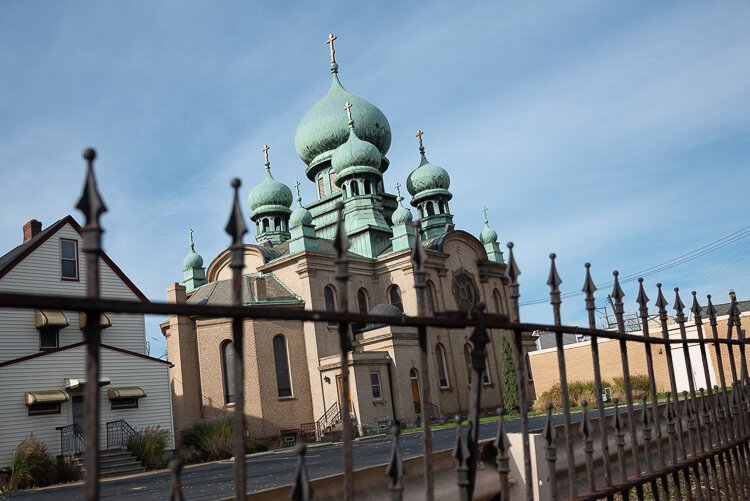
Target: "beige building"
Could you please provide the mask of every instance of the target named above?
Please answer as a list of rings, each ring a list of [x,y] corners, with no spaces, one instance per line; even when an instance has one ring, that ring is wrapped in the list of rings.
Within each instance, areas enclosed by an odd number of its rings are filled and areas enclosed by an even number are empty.
[[[383,113],[369,102],[343,89],[332,53],[331,72],[332,84],[328,93],[302,119],[295,138],[296,149],[305,166],[304,173],[316,185],[317,200],[303,206],[297,189],[297,206],[292,213],[292,190],[272,177],[266,148],[266,178],[248,193],[258,243],[244,245],[243,298],[248,309],[258,305],[333,311],[339,309],[334,267],[336,254],[332,244],[336,222],[336,202],[343,201],[346,232],[351,242],[349,261],[348,309],[361,312],[414,315],[418,314],[410,250],[416,238],[412,212],[402,205],[403,198],[384,191],[384,174],[390,163],[386,155],[391,142],[391,129]],[[321,322],[280,322],[245,320],[245,406],[251,435],[270,441],[289,439],[302,430],[335,428],[341,406],[341,372],[337,326]],[[508,313],[510,304],[504,283],[506,268],[496,235],[487,222],[479,237],[454,228],[449,205],[451,198],[449,172],[427,161],[420,131],[418,164],[406,181],[412,205],[420,215],[422,244],[427,251],[427,305],[430,312],[471,309],[482,300],[490,312]],[[414,423],[419,412],[419,348],[415,328],[362,325],[354,327],[354,344],[350,359],[351,409],[360,433],[374,432],[391,422]],[[162,325],[170,361],[176,429],[181,430],[196,422],[232,411],[234,400],[230,320],[172,317]],[[468,411],[468,331],[429,328],[429,368],[434,414],[445,416]],[[195,252],[191,236],[191,250],[184,262],[184,282],[168,287],[169,302],[203,304],[229,304],[231,287],[228,249],[220,254],[204,270],[202,258]],[[500,332],[491,332],[482,406],[493,410],[500,402]]]

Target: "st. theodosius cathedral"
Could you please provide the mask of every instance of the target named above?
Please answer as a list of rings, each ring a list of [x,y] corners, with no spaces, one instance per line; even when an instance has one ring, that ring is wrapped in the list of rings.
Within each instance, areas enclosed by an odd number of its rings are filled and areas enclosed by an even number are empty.
[[[336,253],[332,245],[337,219],[336,202],[343,201],[346,230],[350,240],[350,305],[362,312],[417,315],[410,249],[415,239],[412,210],[404,206],[403,197],[387,193],[384,184],[392,135],[387,117],[374,104],[344,89],[330,36],[331,88],[300,120],[294,143],[309,180],[316,185],[317,200],[303,206],[297,185],[296,208],[291,188],[273,177],[266,147],[265,178],[249,192],[250,219],[256,224],[256,244],[244,245],[243,298],[246,305],[336,310],[335,262]],[[337,326],[320,323],[245,320],[246,410],[250,435],[270,441],[287,439],[301,429],[308,430],[332,408],[340,407],[341,392]],[[430,313],[471,308],[479,301],[485,301],[490,312],[508,313],[510,304],[503,281],[506,266],[495,233],[486,222],[479,238],[453,226],[449,172],[427,160],[420,130],[417,164],[405,184],[421,224],[422,240],[427,256],[427,305]],[[361,433],[372,432],[391,420],[413,423],[420,411],[419,374],[419,349],[416,329],[396,326],[357,325],[350,362],[351,410]],[[199,420],[216,418],[231,411],[235,397],[230,319],[172,317],[161,325],[168,346],[176,430],[184,429]],[[429,330],[429,370],[434,412],[447,416],[468,410],[468,332],[434,328]],[[184,261],[184,282],[169,287],[169,301],[208,304],[229,304],[231,297],[229,250],[222,252],[204,269],[202,258],[195,251],[191,236],[190,251]],[[498,406],[501,374],[500,332],[492,332],[488,352],[488,371],[484,378],[483,404],[489,409]],[[323,423],[333,429],[336,423]]]

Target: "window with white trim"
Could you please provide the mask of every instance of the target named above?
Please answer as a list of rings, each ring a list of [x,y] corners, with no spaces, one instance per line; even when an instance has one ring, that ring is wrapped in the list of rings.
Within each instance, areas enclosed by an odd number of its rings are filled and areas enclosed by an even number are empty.
[[[370,372],[370,376],[372,396],[373,400],[382,400],[382,391],[381,384],[380,373],[376,371],[372,371],[374,372]]]
[[[66,280],[79,280],[78,265],[78,244],[77,240],[67,239],[60,239],[60,247],[61,279]]]

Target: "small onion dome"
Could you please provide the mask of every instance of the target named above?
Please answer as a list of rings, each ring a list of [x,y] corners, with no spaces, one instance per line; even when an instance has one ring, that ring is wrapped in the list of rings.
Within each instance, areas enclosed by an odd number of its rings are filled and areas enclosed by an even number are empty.
[[[183,267],[184,271],[188,271],[195,268],[199,268],[203,267],[203,257],[197,254],[192,247],[189,253],[188,253],[183,262]]]
[[[290,217],[290,226],[292,228],[304,225],[307,226],[312,224],[313,217],[310,211],[305,208],[302,204],[301,196],[298,196],[297,201],[297,207],[292,213]]]
[[[331,159],[331,164],[338,177],[344,177],[356,173],[362,174],[367,173],[377,175],[381,174],[379,169],[381,162],[381,155],[379,151],[372,143],[361,140],[355,132],[354,128],[350,128],[348,140],[337,148],[333,153]]]
[[[190,251],[186,256],[183,262],[183,270],[188,271],[197,268],[203,267],[203,259],[200,255],[195,252],[195,247],[193,237],[193,230],[191,229],[189,230],[190,242]]]
[[[498,237],[497,232],[493,230],[486,224],[480,235],[480,240],[482,244],[489,244],[497,242]]]
[[[419,166],[407,177],[407,188],[413,199],[411,204],[416,206],[417,201],[437,195],[445,197],[449,200],[453,197],[448,190],[450,186],[450,176],[446,170],[427,161],[425,154],[421,151],[421,161]]]
[[[312,107],[301,120],[295,136],[296,151],[305,164],[309,166],[306,172],[311,181],[315,175],[314,167],[329,159],[338,147],[346,142],[350,134],[347,128],[347,122],[341,115],[340,111],[347,102],[351,103],[353,118],[357,126],[358,134],[361,139],[375,146],[380,154],[378,166],[382,173],[388,168],[388,161],[385,157],[391,143],[391,130],[388,121],[383,113],[370,102],[345,90],[338,79],[338,75],[334,73],[332,84],[327,94]]]
[[[267,165],[265,179],[251,190],[249,196],[249,204],[254,213],[260,212],[279,211],[288,213],[293,201],[293,196],[289,187],[282,183],[275,180],[271,174],[270,168]]]
[[[397,226],[413,222],[413,216],[411,212],[408,208],[404,207],[402,203],[403,197],[399,196],[397,199],[400,206],[393,212],[392,217],[392,222],[394,226]]]

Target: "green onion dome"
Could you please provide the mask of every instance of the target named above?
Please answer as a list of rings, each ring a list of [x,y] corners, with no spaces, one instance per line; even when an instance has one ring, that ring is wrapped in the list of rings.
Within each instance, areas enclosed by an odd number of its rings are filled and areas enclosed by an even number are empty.
[[[183,262],[183,271],[187,271],[191,270],[195,268],[199,268],[203,267],[203,259],[200,255],[195,252],[195,248],[193,238],[193,231],[191,228],[189,232],[190,238],[190,251],[186,256]]]
[[[308,168],[306,172],[310,179],[314,180],[316,166],[330,159],[337,148],[346,142],[350,134],[347,128],[347,122],[340,112],[348,101],[352,106],[352,113],[360,139],[373,145],[379,153],[378,167],[382,173],[388,168],[388,161],[385,157],[391,143],[391,130],[388,121],[383,113],[370,102],[345,90],[338,79],[338,75],[334,72],[331,86],[327,94],[312,107],[301,120],[296,133],[295,140],[296,151]]]
[[[307,226],[312,225],[313,217],[310,211],[305,208],[302,204],[302,199],[301,195],[299,191],[299,182],[297,182],[297,207],[292,213],[290,217],[290,227],[292,228],[304,225]]]
[[[352,126],[349,130],[348,140],[335,149],[331,158],[331,164],[338,177],[346,177],[353,174],[372,174],[380,176],[381,154],[377,147],[371,143],[360,139]],[[357,127],[359,130],[359,123]]]
[[[397,226],[413,222],[413,216],[410,210],[402,205],[403,197],[399,195],[397,198],[399,205],[397,209],[393,212],[392,217],[392,222],[393,226]]]
[[[486,224],[480,235],[480,242],[483,244],[489,244],[497,242],[498,237],[497,232],[493,230]]]
[[[250,191],[249,196],[249,204],[254,214],[269,212],[284,212],[289,213],[293,198],[290,188],[284,184],[275,180],[270,171],[270,164],[266,164],[266,172],[264,180]]]
[[[424,148],[420,148],[421,160],[420,165],[407,177],[407,189],[413,198],[411,202],[414,206],[423,199],[437,196],[441,196],[451,200],[452,195],[448,190],[450,186],[450,177],[447,171],[441,167],[432,164],[427,160],[424,152]]]

